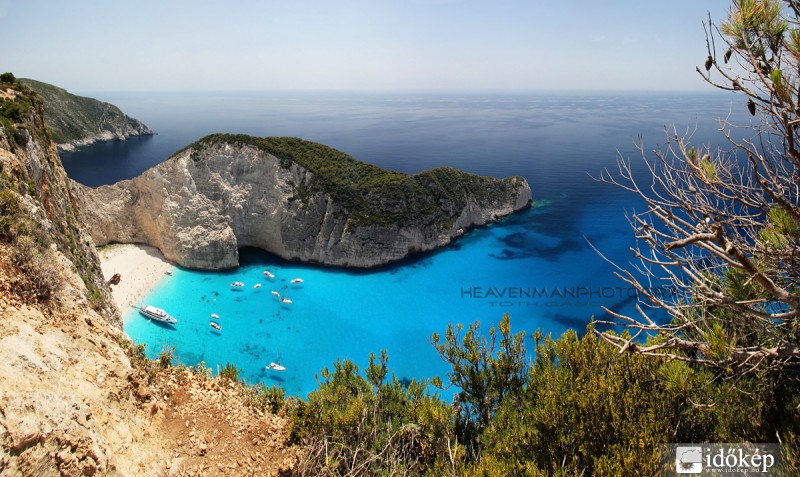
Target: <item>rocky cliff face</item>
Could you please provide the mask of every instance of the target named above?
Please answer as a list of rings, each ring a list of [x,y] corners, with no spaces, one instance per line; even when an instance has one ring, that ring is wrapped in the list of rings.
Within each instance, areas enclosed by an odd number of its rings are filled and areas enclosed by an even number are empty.
[[[292,138],[254,138],[247,136],[218,135],[206,137],[135,179],[93,189],[74,184],[94,240],[99,245],[112,242],[145,243],[158,247],[167,258],[189,268],[216,269],[238,266],[238,247],[255,246],[287,259],[350,267],[373,267],[444,246],[470,228],[488,223],[529,205],[532,190],[523,178],[496,179],[471,175],[452,169],[436,169],[412,176],[386,171],[359,161],[325,146]]]
[[[102,276],[94,247],[82,224],[55,147],[44,127],[42,105],[33,95],[16,95],[13,108],[7,108],[0,127],[0,314],[4,320],[0,332],[0,457],[0,475],[104,475],[115,469],[131,467],[138,458],[130,454],[131,444],[140,437],[149,436],[150,417],[136,405],[128,379],[134,372],[120,344],[128,341],[119,329],[120,321]]]
[[[91,98],[73,95],[61,88],[45,83],[29,79],[22,79],[21,82],[35,91],[45,105],[45,122],[59,150],[71,151],[78,147],[109,140],[125,140],[133,136],[152,135],[153,131],[143,123],[126,115],[117,106]]]
[[[13,92],[0,108],[0,360],[0,473],[3,477],[51,476],[71,477],[99,475],[128,476],[187,475],[274,475],[296,459],[284,443],[288,437],[285,420],[246,405],[232,382],[222,388],[215,379],[178,372],[159,371],[138,353],[121,330],[120,320],[102,276],[96,251],[86,230],[55,147],[44,125],[42,103],[15,84],[10,87]]]
[[[12,215],[0,230],[0,235],[8,235],[28,237],[41,249],[47,247],[43,252],[60,257],[71,264],[73,270],[83,284],[82,293],[90,298],[92,307],[98,312],[119,324],[118,316],[104,281],[95,248],[83,224],[66,175],[55,147],[44,125],[44,110],[42,104],[32,92],[17,96],[14,102],[18,106],[9,117],[0,117],[0,187],[3,191],[4,215],[9,216],[15,213],[20,217],[17,221]],[[11,202],[15,204],[16,212],[11,211]]]

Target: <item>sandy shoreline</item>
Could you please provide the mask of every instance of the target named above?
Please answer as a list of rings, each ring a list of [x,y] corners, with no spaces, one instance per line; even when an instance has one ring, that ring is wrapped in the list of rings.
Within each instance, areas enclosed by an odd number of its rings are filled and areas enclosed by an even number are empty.
[[[112,244],[98,249],[103,274],[107,282],[116,272],[122,276],[119,284],[111,286],[114,300],[121,313],[125,314],[132,305],[145,305],[139,301],[165,277],[167,272],[173,270],[173,265],[167,261],[158,249],[151,246],[136,244]]]

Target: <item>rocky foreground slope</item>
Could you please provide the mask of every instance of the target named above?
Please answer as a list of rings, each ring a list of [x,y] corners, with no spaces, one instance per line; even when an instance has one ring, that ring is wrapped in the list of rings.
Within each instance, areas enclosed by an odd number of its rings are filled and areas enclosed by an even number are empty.
[[[286,419],[249,405],[237,385],[177,368],[162,369],[147,360],[122,332],[120,320],[100,270],[98,258],[56,150],[43,122],[44,108],[36,96],[16,84],[9,87],[13,92],[0,103],[0,360],[0,472],[3,477],[211,475],[276,475],[296,461],[295,450],[287,445]]]
[[[125,140],[133,136],[152,135],[153,131],[142,122],[123,113],[117,106],[91,98],[74,95],[59,87],[31,79],[21,79],[20,82],[35,91],[44,104],[45,112],[45,123],[57,145],[58,149],[64,151],[71,151],[78,147],[109,140]]]
[[[448,244],[471,227],[480,226],[528,206],[531,199],[531,189],[523,177],[497,179],[472,175],[450,168],[439,168],[413,175],[391,172],[356,160],[343,153],[323,145],[294,138],[257,138],[240,135],[212,135],[200,140],[135,179],[93,189],[75,184],[75,194],[87,216],[91,236],[99,246],[111,242],[144,243],[158,247],[167,258],[189,268],[216,269],[238,266],[238,249],[245,246],[257,247],[287,259],[349,267],[372,267],[396,261],[415,253],[432,250]]]

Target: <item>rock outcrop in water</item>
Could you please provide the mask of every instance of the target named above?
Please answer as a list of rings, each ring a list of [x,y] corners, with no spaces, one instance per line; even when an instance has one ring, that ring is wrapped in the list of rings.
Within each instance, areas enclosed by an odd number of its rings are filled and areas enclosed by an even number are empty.
[[[500,179],[476,176],[447,167],[410,175],[393,172],[362,162],[326,146],[294,138],[257,138],[240,135],[213,135],[202,139],[134,179],[94,189],[74,184],[95,243],[101,245],[113,242],[144,243],[158,247],[168,259],[189,268],[218,269],[238,266],[238,248],[246,246],[258,247],[286,259],[349,267],[372,267],[396,261],[415,253],[432,250],[444,246],[473,226],[480,226],[530,205],[531,189],[523,177]]]
[[[21,79],[20,82],[34,90],[44,104],[45,112],[45,123],[60,151],[71,151],[78,147],[109,140],[125,140],[133,136],[152,135],[153,131],[143,123],[124,114],[117,106],[91,98],[74,95],[59,87],[29,79]]]

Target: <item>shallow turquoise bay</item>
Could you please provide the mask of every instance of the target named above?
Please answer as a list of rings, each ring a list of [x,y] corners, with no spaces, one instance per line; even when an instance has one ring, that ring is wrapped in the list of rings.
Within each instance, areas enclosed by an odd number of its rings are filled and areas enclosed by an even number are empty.
[[[584,328],[591,315],[600,311],[601,300],[554,295],[524,296],[526,290],[548,288],[568,291],[591,286],[602,263],[588,246],[560,256],[559,263],[572,262],[576,267],[553,267],[548,258],[533,252],[553,239],[532,229],[550,205],[525,211],[497,224],[477,229],[444,250],[375,271],[355,271],[311,266],[284,261],[258,250],[242,250],[242,266],[235,270],[211,273],[178,269],[142,302],[166,309],[180,321],[174,329],[151,322],[132,309],[124,315],[125,331],[136,341],[148,344],[148,355],[155,358],[162,349],[175,346],[176,361],[191,366],[201,361],[214,370],[229,362],[235,364],[248,383],[280,384],[290,395],[304,396],[316,387],[315,374],[339,358],[350,358],[363,367],[371,352],[388,351],[391,367],[398,378],[445,377],[448,370],[429,341],[433,333],[444,334],[448,323],[471,323],[478,319],[485,331],[508,311],[515,331],[527,331],[529,349],[533,349],[530,334],[537,329],[559,335],[568,327]],[[209,327],[211,313],[220,315],[221,333]],[[280,362],[287,369],[281,372],[264,369],[271,361]],[[270,292],[274,290],[293,301],[284,305]],[[234,290],[230,285],[234,281],[244,282],[246,287]],[[262,271],[270,270],[276,277],[269,280]],[[292,278],[303,278],[303,284],[290,284]]]
[[[153,324],[131,309],[124,314],[125,330],[136,342],[148,344],[148,356],[155,357],[166,347],[175,346],[177,362],[193,366],[201,361],[214,370],[229,362],[237,366],[248,383],[280,384],[291,395],[304,396],[316,387],[315,375],[339,358],[350,358],[363,367],[369,355],[387,349],[391,365],[398,378],[445,376],[448,369],[429,342],[432,333],[444,333],[449,322],[468,324],[480,319],[484,331],[509,312],[514,330],[527,332],[529,356],[534,352],[530,334],[538,329],[559,337],[567,328],[583,333],[592,316],[604,317],[603,305],[617,312],[634,313],[635,300],[614,275],[615,268],[597,254],[592,245],[614,262],[626,267],[635,243],[625,215],[643,207],[634,195],[592,179],[605,169],[615,170],[618,154],[638,165],[638,135],[647,149],[664,141],[665,125],[697,124],[697,139],[714,143],[720,140],[716,119],[732,112],[727,96],[672,93],[545,94],[531,93],[421,94],[220,92],[216,93],[124,93],[103,97],[160,132],[157,136],[100,144],[61,157],[72,179],[94,186],[133,177],[203,135],[216,132],[241,132],[260,136],[289,135],[324,143],[382,167],[411,174],[436,166],[452,166],[477,174],[501,177],[520,174],[530,182],[536,206],[494,225],[477,229],[442,251],[377,270],[363,272],[290,264],[260,251],[243,251],[242,268],[221,273],[206,273],[178,270],[140,303],[163,307],[181,321],[173,330]],[[211,313],[219,314],[222,333],[215,333],[209,325]],[[274,289],[294,301],[284,306],[270,293]],[[264,368],[275,360],[287,368],[281,373]],[[234,280],[246,283],[245,290],[233,291],[229,286]],[[267,281],[262,273],[267,268],[277,275],[275,281]],[[299,276],[304,285],[293,288],[288,281]],[[534,297],[520,295],[532,290],[540,293]]]

